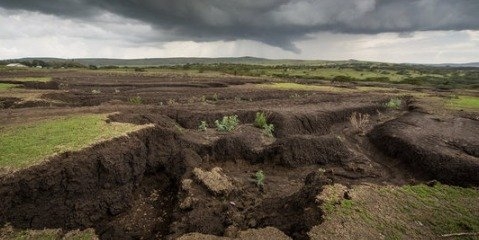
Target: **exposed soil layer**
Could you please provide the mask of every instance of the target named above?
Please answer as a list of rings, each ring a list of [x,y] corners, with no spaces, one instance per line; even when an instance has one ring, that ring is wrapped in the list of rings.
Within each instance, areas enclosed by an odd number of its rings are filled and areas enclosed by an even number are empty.
[[[211,236],[251,239],[268,238],[270,233],[279,238],[308,239],[308,231],[323,221],[322,202],[317,198],[325,185],[339,183],[347,187],[366,182],[398,185],[425,180],[436,179],[456,184],[477,184],[478,128],[477,121],[461,118],[439,118],[425,114],[406,112],[417,108],[410,106],[410,98],[400,111],[385,109],[384,104],[392,97],[384,92],[356,93],[334,93],[314,91],[274,90],[259,87],[254,84],[272,82],[268,79],[224,77],[209,78],[173,75],[157,76],[96,72],[73,72],[64,70],[49,72],[57,85],[48,88],[58,88],[42,95],[40,99],[51,105],[19,105],[20,99],[15,97],[0,98],[0,125],[13,125],[61,115],[91,113],[113,113],[108,121],[150,124],[155,126],[76,152],[68,152],[51,158],[39,165],[0,176],[0,225],[11,223],[13,227],[26,229],[61,228],[66,230],[94,228],[100,239],[169,239],[195,237],[218,239]],[[215,120],[228,115],[238,115],[240,125],[233,132],[223,133],[215,131]],[[253,124],[258,111],[266,113],[268,123],[274,124],[273,137],[269,137]],[[358,130],[348,121],[354,112],[368,114],[369,119]],[[28,72],[7,73],[1,79],[16,77],[31,77]],[[199,121],[207,121],[209,128],[205,131],[198,131]],[[141,97],[141,104],[130,102],[131,97]],[[408,170],[397,158],[404,160],[412,171]],[[264,181],[257,180],[259,171],[263,173]],[[23,87],[42,88],[27,83]]]
[[[412,169],[421,171],[433,178],[447,183],[460,185],[479,184],[479,121],[470,119],[460,118],[441,117],[419,113],[410,113],[398,118],[387,122],[376,127],[368,136],[374,144],[392,156],[399,158],[406,162]]]

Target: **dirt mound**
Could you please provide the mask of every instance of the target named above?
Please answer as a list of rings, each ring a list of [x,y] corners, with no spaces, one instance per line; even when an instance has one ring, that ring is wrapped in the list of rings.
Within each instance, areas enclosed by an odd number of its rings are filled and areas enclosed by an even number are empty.
[[[193,171],[196,180],[202,184],[211,192],[215,195],[222,195],[229,194],[233,190],[233,186],[225,174],[222,173],[222,168],[217,167],[209,171],[205,171],[200,168],[194,168]]]
[[[326,134],[330,131],[332,125],[338,123],[347,121],[353,112],[370,113],[375,113],[377,109],[381,109],[381,106],[377,104],[363,104],[362,106],[352,107],[344,107],[344,106],[334,109],[324,110],[316,106],[311,106],[311,108],[306,111],[278,112],[271,113],[270,120],[275,127],[275,136],[280,137],[284,137],[297,134],[315,134],[319,135]]]
[[[16,104],[14,103],[21,101],[21,99],[13,97],[1,97],[0,100],[0,109],[4,109],[9,108],[14,105]]]
[[[378,147],[390,155],[401,159],[407,163],[412,169],[426,174],[431,178],[448,183],[462,185],[475,184],[479,184],[479,137],[479,121],[462,118],[447,118],[419,113],[409,113],[399,118],[387,122],[374,128],[369,135],[370,140]]]
[[[319,164],[340,163],[342,159],[348,158],[351,154],[343,143],[341,139],[337,137],[327,136],[299,135],[283,138],[278,140],[265,151],[265,159],[264,161],[286,166],[296,167],[314,164]]]

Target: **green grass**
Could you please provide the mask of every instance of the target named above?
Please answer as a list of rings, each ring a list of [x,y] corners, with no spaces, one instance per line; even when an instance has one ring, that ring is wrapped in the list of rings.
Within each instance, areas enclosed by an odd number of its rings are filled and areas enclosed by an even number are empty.
[[[365,92],[381,92],[398,91],[402,91],[395,88],[377,87],[373,87],[359,86],[355,88],[347,88],[324,85],[301,84],[297,83],[274,83],[270,84],[258,84],[257,87],[263,88],[280,90],[301,91],[317,91],[337,93],[342,93]]]
[[[21,82],[48,82],[52,80],[52,77],[17,77],[10,80]]]
[[[98,239],[93,229],[88,229],[81,231],[77,230],[71,231],[65,234],[61,229],[55,229],[33,230],[25,230],[15,229],[8,225],[0,229],[0,239],[4,239],[19,240],[77,240],[89,240]]]
[[[305,84],[291,83],[275,83],[271,84],[258,84],[258,87],[271,89],[284,90],[308,91],[318,91],[337,92],[343,92],[354,91],[351,89],[339,88],[331,86],[309,85]]]
[[[12,84],[0,83],[0,91],[8,90],[17,86],[16,84]]]
[[[395,187],[361,187],[352,190],[352,200],[342,200],[338,203],[330,202],[323,202],[323,208],[325,212],[325,221],[320,228],[315,229],[315,234],[326,234],[337,237],[346,233],[342,230],[335,229],[336,224],[340,223],[344,229],[348,229],[346,234],[357,234],[361,238],[370,234],[383,236],[387,239],[435,239],[444,234],[464,232],[479,232],[479,190],[438,184],[433,187],[422,185]]]
[[[458,98],[456,99],[451,99],[448,103],[449,107],[453,108],[454,109],[479,109],[479,97],[467,96],[458,96]]]
[[[0,129],[0,168],[15,169],[23,168],[40,162],[48,157],[61,152],[78,150],[98,142],[120,136],[126,133],[138,130],[144,127],[136,125],[123,123],[105,123],[107,115],[97,114],[91,114],[89,115],[71,116],[58,118],[36,122],[18,126],[12,126]]]

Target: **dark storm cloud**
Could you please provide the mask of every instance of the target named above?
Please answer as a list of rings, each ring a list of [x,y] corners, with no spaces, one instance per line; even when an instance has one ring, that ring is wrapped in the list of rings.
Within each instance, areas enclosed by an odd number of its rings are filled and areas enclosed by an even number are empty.
[[[77,18],[87,21],[100,14],[106,12],[145,22],[157,29],[167,32],[171,36],[164,36],[158,41],[181,40],[205,41],[246,39],[259,41],[291,50],[295,50],[294,41],[305,37],[309,34],[321,31],[329,31],[345,33],[362,33],[369,34],[385,32],[411,33],[417,31],[479,29],[479,0],[320,0],[158,0],[105,0],[101,1],[91,0],[0,0],[0,8],[35,11],[67,18]]]

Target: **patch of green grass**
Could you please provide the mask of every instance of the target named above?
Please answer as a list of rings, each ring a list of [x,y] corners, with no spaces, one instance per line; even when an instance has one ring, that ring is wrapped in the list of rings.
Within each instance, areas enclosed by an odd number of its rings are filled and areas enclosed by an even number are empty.
[[[402,104],[402,100],[398,98],[391,98],[385,105],[387,108],[392,109],[400,109],[400,108]]]
[[[479,109],[479,97],[467,96],[461,95],[463,96],[459,96],[456,98],[449,100],[448,104],[449,106],[450,107],[454,109]]]
[[[0,91],[4,90],[8,90],[17,86],[16,84],[12,84],[0,83]]]
[[[351,91],[351,89],[340,88],[331,86],[310,85],[294,83],[274,83],[272,84],[260,84],[257,86],[264,88],[282,90],[286,90],[307,91],[319,91],[336,92]]]
[[[433,187],[422,185],[395,187],[362,187],[352,191],[352,200],[342,200],[340,204],[334,205],[326,202],[324,208],[326,216],[326,222],[322,225],[324,229],[317,229],[317,233],[327,234],[343,234],[338,230],[327,228],[340,221],[344,229],[350,227],[352,232],[357,231],[358,235],[371,233],[384,235],[387,239],[434,239],[446,234],[464,232],[479,232],[479,190],[438,184]]]
[[[21,82],[47,82],[52,81],[52,77],[17,77],[10,80]]]
[[[63,117],[0,129],[0,168],[15,169],[23,168],[40,162],[50,156],[67,151],[75,151],[95,143],[123,135],[129,132],[135,131],[145,127],[137,125],[122,123],[106,123],[107,114],[90,114],[86,115]]]
[[[40,240],[93,240],[98,239],[93,229],[87,229],[82,231],[78,230],[74,230],[69,232],[65,234],[61,229],[55,229],[33,230],[23,230],[15,229],[8,225],[0,229],[0,239],[4,239],[19,240],[33,240],[31,239]]]

